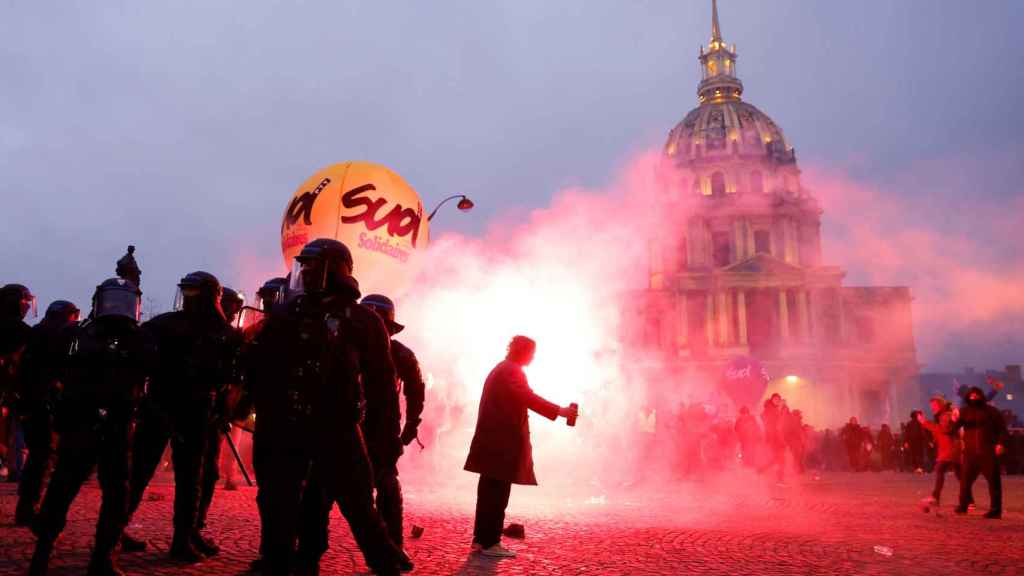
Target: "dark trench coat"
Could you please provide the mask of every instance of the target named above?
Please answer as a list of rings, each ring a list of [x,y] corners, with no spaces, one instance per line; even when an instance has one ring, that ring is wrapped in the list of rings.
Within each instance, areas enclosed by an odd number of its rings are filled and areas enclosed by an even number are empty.
[[[556,420],[560,407],[544,399],[533,392],[521,367],[515,363],[505,360],[498,364],[490,373],[485,383],[480,403],[475,433],[464,470],[516,484],[536,485],[537,481],[534,473],[528,416],[529,409],[551,420]]]

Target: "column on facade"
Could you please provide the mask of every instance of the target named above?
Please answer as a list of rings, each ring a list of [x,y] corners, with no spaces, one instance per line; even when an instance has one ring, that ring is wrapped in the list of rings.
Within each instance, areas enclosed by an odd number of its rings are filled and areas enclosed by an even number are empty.
[[[687,294],[684,290],[678,293],[676,300],[678,326],[676,338],[676,344],[678,349],[686,348],[688,341],[688,326]]]
[[[716,295],[717,301],[718,342],[723,346],[729,344],[730,340],[730,316],[728,292],[724,290],[719,290]]]
[[[753,257],[756,253],[755,241],[754,234],[754,228],[750,221],[746,219],[745,224],[745,228],[747,247],[748,253],[748,257]]]
[[[789,330],[789,317],[787,296],[787,292],[784,288],[779,290],[779,319],[780,335],[781,339],[784,343],[789,341],[790,337]]]
[[[737,262],[745,260],[749,254],[745,244],[745,235],[743,232],[743,223],[741,219],[737,219],[733,221],[733,234],[735,246],[736,260]]]
[[[715,342],[714,333],[715,333],[714,322],[714,305],[712,292],[710,290],[705,293],[706,306],[705,311],[705,328],[707,344],[710,346],[714,346]]]
[[[843,303],[842,290],[840,287],[835,290],[836,298],[836,305],[838,313],[839,335],[839,340],[841,344],[845,344],[847,340],[845,312]]]
[[[797,306],[797,314],[800,333],[799,337],[802,341],[811,342],[810,325],[810,319],[808,307],[808,295],[806,289],[801,288],[796,292]]]
[[[783,224],[784,260],[789,263],[794,264],[798,263],[798,260],[796,246],[796,237],[794,229],[794,221],[788,218],[783,220]]]
[[[748,345],[746,304],[745,299],[745,291],[739,289],[736,294],[736,309],[738,329],[738,343],[742,346]]]

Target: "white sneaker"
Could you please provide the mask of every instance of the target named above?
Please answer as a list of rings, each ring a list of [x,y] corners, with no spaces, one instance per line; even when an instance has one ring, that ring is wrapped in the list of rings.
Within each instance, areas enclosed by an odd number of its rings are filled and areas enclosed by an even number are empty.
[[[497,558],[513,558],[517,556],[516,552],[506,548],[500,543],[498,543],[488,548],[484,548],[480,550],[480,553],[485,556]]]

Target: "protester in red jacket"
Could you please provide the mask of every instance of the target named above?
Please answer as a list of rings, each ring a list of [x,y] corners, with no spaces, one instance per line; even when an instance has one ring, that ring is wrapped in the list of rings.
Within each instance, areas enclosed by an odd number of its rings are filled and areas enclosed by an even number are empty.
[[[917,417],[919,423],[932,434],[937,446],[937,453],[935,471],[935,485],[931,496],[921,502],[926,512],[930,506],[937,506],[939,503],[946,473],[951,470],[962,483],[961,456],[960,440],[953,418],[952,406],[939,394],[930,399],[930,406],[934,417],[934,421],[927,420],[922,413],[918,412]]]
[[[496,557],[514,557],[515,553],[503,547],[500,540],[512,484],[537,485],[533,467],[528,416],[529,409],[553,421],[559,416],[575,419],[577,412],[575,406],[560,407],[535,394],[529,386],[523,368],[531,363],[535,354],[536,342],[524,336],[515,336],[508,347],[507,357],[492,370],[485,383],[480,402],[476,430],[464,470],[480,474],[477,499],[473,545],[485,555]]]

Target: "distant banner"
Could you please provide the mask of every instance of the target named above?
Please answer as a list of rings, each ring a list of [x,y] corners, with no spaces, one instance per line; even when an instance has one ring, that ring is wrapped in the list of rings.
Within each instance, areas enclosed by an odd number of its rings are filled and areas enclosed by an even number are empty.
[[[747,356],[741,356],[733,359],[727,364],[721,378],[721,386],[726,395],[730,398],[737,407],[748,406],[753,411],[767,388],[769,376],[762,364],[755,358]]]

